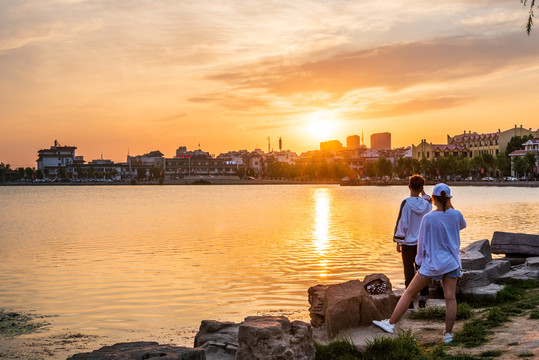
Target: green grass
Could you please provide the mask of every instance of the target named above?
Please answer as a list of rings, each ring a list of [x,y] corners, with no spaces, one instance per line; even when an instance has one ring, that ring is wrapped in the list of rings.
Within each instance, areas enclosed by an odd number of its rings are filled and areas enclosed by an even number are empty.
[[[479,356],[482,358],[492,358],[499,357],[505,352],[501,350],[488,350],[490,351],[485,351],[480,354]]]
[[[539,319],[539,310],[535,309],[537,310],[534,310],[530,313],[529,318],[530,319]]]
[[[426,320],[444,322],[445,320],[445,308],[436,306],[432,306],[422,310],[414,312],[410,314],[410,318],[416,320]],[[466,303],[457,303],[457,315],[456,319],[459,320],[469,319],[474,315],[474,311],[473,307]]]
[[[535,357],[534,356],[534,354],[529,352],[525,353],[521,353],[517,355],[521,358]]]
[[[316,354],[316,360],[343,360],[362,359],[362,355],[360,351],[354,346],[350,339],[346,338],[340,338],[327,345],[323,345],[315,342]]]

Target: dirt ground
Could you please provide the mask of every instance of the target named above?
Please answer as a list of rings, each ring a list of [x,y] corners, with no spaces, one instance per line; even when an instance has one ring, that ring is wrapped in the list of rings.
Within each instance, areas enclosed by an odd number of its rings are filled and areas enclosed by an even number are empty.
[[[102,347],[120,342],[153,341],[163,344],[191,347],[197,330],[160,329],[150,332],[134,330],[123,335],[105,336],[88,333],[72,332],[67,329],[59,330],[50,330],[46,326],[33,333],[9,337],[0,336],[0,359],[25,359],[29,360],[48,359],[64,359],[77,353],[93,351]],[[534,358],[539,358],[539,321],[530,319],[526,316],[517,316],[498,328],[494,329],[495,333],[487,344],[473,348],[464,348],[457,346],[449,348],[447,352],[454,353],[463,352],[469,354],[479,354],[488,350],[500,350],[505,351],[499,359],[522,359],[518,354],[529,353],[534,354]],[[399,322],[397,328],[406,331],[410,329],[415,337],[422,343],[426,344],[441,343],[445,324],[440,322],[410,320],[407,314]],[[365,346],[366,342],[376,336],[393,336],[372,325],[368,327],[352,329],[342,334],[348,336],[358,348]],[[314,329],[314,335],[317,340],[325,342],[323,332],[319,329]],[[455,324],[455,331],[460,330],[463,324],[462,320]],[[444,304],[429,304],[438,306]]]

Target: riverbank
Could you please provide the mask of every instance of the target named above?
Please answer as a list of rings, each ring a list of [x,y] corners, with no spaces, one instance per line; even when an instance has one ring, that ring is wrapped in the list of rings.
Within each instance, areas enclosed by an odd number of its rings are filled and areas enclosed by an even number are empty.
[[[132,184],[128,181],[112,182],[114,181],[91,181],[69,182],[20,182],[0,183],[0,186],[101,186],[105,185],[110,186],[132,186],[155,185],[330,185],[353,186],[407,186],[408,184],[406,180],[392,181],[372,181],[344,182],[337,180],[315,180],[311,181],[301,180],[280,180],[264,179],[244,180],[237,178],[198,177],[175,180],[166,180],[161,183],[157,181],[137,181],[136,184]],[[453,186],[501,187],[539,187],[539,181],[450,181],[446,184]],[[433,186],[439,182],[427,181],[426,186]]]

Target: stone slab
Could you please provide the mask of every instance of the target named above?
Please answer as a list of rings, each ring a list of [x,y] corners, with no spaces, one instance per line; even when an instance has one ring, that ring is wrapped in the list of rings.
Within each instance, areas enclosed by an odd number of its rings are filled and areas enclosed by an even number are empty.
[[[491,246],[492,253],[497,254],[517,254],[530,256],[539,256],[539,235],[518,233],[499,232],[497,230],[493,235]]]
[[[530,270],[539,270],[539,257],[531,257],[526,259],[526,268]]]
[[[483,240],[477,241],[460,250],[461,256],[462,268],[466,270],[479,270],[485,268],[488,261],[492,260],[491,249],[489,241],[487,239]]]
[[[159,358],[165,360],[206,360],[204,349],[196,349],[166,345],[161,345],[156,342],[131,342],[129,343],[118,343],[111,346],[106,346],[89,353],[78,353],[67,359],[70,360],[120,360],[143,359]]]
[[[496,299],[498,292],[504,289],[504,285],[494,284],[489,284],[489,285],[464,289],[460,294],[465,298],[472,298],[475,300],[481,300],[489,298],[492,299]]]

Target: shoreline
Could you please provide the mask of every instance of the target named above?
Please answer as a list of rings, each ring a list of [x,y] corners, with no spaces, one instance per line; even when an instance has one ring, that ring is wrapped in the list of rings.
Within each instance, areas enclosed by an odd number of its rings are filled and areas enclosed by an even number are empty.
[[[156,186],[165,185],[169,186],[174,185],[330,185],[353,186],[408,186],[407,181],[362,181],[361,183],[347,184],[343,184],[338,180],[330,180],[310,181],[300,180],[296,181],[292,180],[248,180],[221,178],[213,178],[202,177],[198,178],[193,178],[177,180],[165,180],[161,185],[156,181],[152,181],[138,182],[133,185],[128,182],[101,182],[97,181],[85,182],[46,182],[42,183],[26,182],[20,182],[0,183],[0,186],[145,186],[152,185]],[[487,182],[477,181],[450,181],[446,182],[449,186],[466,186],[489,187],[539,187],[539,181],[519,181],[515,182],[501,181],[491,181]],[[426,186],[433,186],[440,182],[431,181],[427,181]]]

